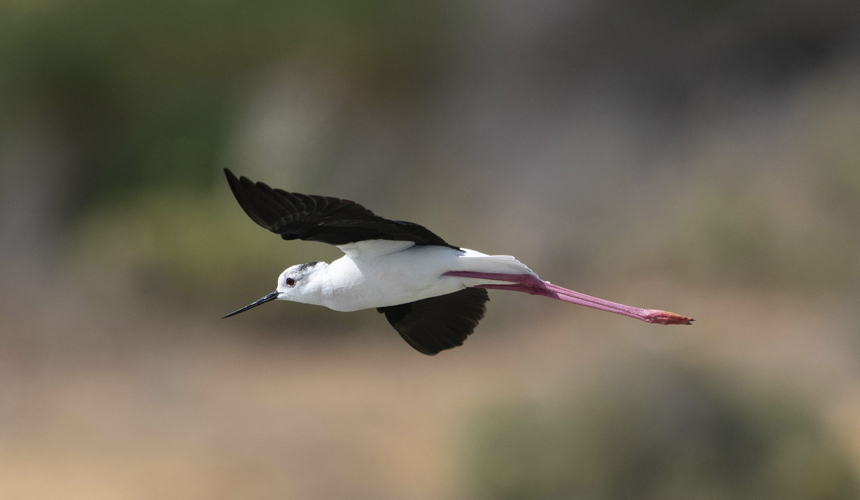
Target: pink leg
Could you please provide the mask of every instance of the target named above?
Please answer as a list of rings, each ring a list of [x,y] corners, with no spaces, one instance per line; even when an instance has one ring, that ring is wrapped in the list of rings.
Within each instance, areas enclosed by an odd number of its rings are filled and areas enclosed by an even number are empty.
[[[451,271],[443,275],[499,281],[510,282],[517,284],[482,284],[476,286],[482,288],[515,291],[544,296],[588,307],[623,315],[647,322],[667,325],[676,324],[691,324],[693,319],[669,312],[658,310],[641,309],[601,299],[567,289],[541,280],[533,276],[524,274],[506,274],[459,271]]]

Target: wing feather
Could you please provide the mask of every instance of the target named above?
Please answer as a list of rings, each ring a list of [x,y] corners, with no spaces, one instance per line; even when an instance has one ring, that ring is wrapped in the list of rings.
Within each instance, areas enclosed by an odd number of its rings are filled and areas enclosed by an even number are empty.
[[[385,219],[353,201],[323,196],[294,193],[272,188],[261,182],[255,183],[244,177],[237,178],[233,173],[225,169],[228,182],[235,197],[246,214],[257,224],[279,235],[286,240],[298,239],[340,245],[375,239],[412,242],[418,245],[438,245],[458,249],[422,226],[408,222]]]
[[[434,355],[444,350],[462,345],[465,340],[473,331],[486,312],[486,302],[490,300],[486,289],[476,288],[467,288],[453,293],[421,300],[401,305],[377,308],[378,312],[385,314],[386,318],[408,344],[423,354]]]

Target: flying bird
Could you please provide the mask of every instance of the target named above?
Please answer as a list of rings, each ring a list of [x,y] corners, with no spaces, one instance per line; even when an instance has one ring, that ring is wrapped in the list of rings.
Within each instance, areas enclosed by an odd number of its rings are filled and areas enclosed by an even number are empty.
[[[288,267],[279,277],[275,291],[252,303],[225,316],[230,317],[273,300],[284,300],[327,307],[337,311],[351,311],[374,308],[382,314],[407,343],[423,354],[432,355],[463,344],[485,314],[489,289],[515,291],[544,296],[626,316],[647,322],[667,325],[692,323],[693,319],[666,311],[635,308],[569,290],[542,280],[530,269],[512,256],[486,254],[452,245],[423,226],[414,223],[381,218],[356,202],[330,197],[287,192],[243,177],[237,178],[230,170],[225,169],[230,188],[241,207],[254,222],[288,240],[316,241],[337,246],[345,255],[331,263],[313,262]]]

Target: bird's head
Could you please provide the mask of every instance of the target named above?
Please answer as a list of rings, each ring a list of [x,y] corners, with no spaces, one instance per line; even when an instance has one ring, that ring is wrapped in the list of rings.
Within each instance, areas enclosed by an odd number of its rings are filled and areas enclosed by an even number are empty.
[[[304,264],[296,265],[287,269],[279,276],[276,290],[251,304],[229,314],[223,317],[222,319],[241,313],[264,303],[274,300],[283,300],[299,302],[304,302],[303,297],[311,293],[311,289],[310,284],[314,275],[324,270],[327,264],[319,262],[311,262]]]
[[[276,291],[278,300],[302,301],[299,299],[309,292],[309,285],[316,274],[324,269],[328,265],[317,261],[304,264],[296,265],[285,270],[279,277]]]

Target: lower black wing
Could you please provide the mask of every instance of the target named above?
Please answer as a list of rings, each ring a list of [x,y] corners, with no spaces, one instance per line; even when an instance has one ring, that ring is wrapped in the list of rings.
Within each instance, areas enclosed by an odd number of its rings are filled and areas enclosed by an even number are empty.
[[[292,193],[272,188],[261,182],[255,183],[244,177],[238,178],[226,168],[225,173],[233,194],[247,215],[259,225],[281,236],[286,240],[298,239],[340,245],[376,239],[413,242],[418,245],[436,245],[459,249],[449,244],[426,228],[415,223],[385,219],[353,201],[321,196]]]
[[[479,288],[467,288],[456,292],[400,305],[377,308],[378,312],[385,314],[387,320],[410,345],[423,354],[434,355],[441,351],[462,345],[464,341],[472,332],[484,315],[489,297],[487,290]]]

